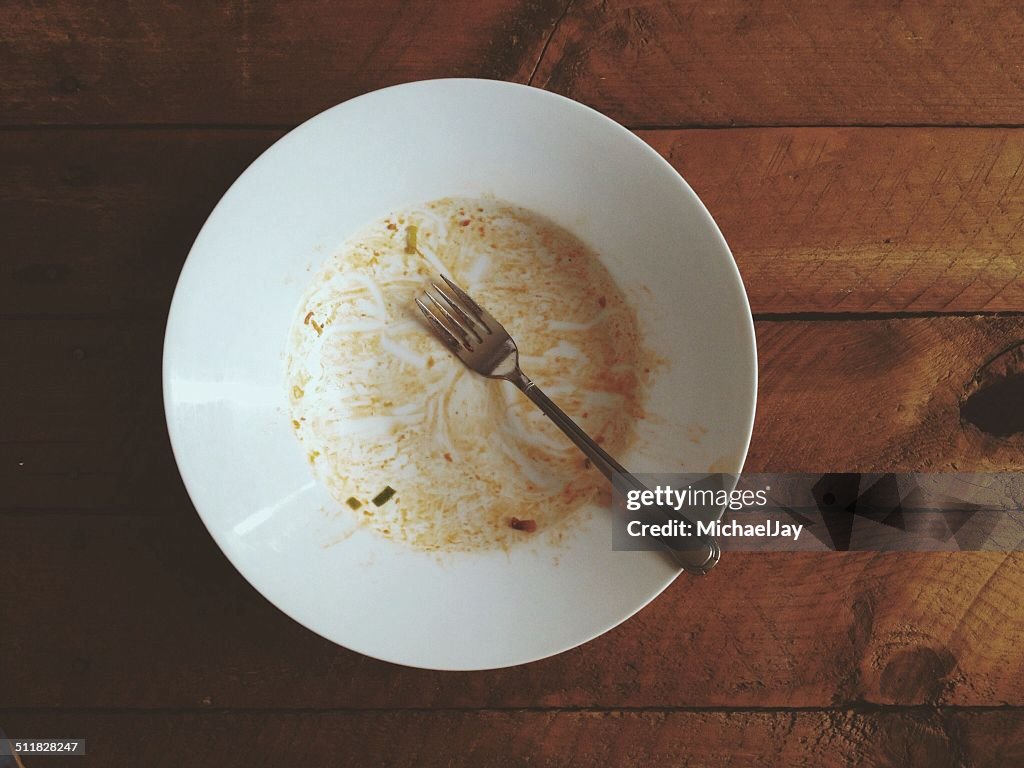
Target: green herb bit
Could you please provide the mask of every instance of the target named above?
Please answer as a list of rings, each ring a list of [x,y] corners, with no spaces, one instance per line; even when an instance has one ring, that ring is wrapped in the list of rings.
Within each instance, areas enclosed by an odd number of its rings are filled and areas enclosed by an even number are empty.
[[[346,500],[346,504],[353,510],[358,510],[362,505],[361,501],[354,497],[350,497]]]
[[[379,507],[386,503],[395,495],[396,491],[391,486],[386,486],[384,490],[383,490],[372,499],[372,502]]]
[[[406,228],[406,233],[405,252],[411,255],[417,253],[418,227],[414,225],[411,225]]]

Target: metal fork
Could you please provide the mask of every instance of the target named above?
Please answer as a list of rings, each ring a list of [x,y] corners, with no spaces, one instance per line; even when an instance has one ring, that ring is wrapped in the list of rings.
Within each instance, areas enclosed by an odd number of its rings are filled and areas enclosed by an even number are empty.
[[[545,413],[616,487],[624,486],[630,490],[648,490],[641,482],[627,471],[593,440],[520,370],[517,345],[504,327],[457,285],[442,274],[443,285],[431,282],[431,288],[415,301],[437,338],[470,369],[487,377],[501,379],[512,382]],[[706,574],[720,560],[720,549],[714,538],[702,536],[687,536],[661,540],[680,566],[690,573]],[[665,510],[665,515],[678,517],[677,512]]]

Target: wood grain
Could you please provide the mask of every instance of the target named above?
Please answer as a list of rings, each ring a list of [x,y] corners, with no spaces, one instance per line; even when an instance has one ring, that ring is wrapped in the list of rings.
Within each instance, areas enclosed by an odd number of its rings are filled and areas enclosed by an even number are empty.
[[[576,650],[514,669],[454,674],[410,669],[379,662],[336,646],[289,620],[251,588],[224,558],[195,515],[0,515],[0,540],[14,543],[0,563],[0,615],[17,616],[0,635],[0,658],[18,662],[0,664],[0,709],[27,708],[390,708],[659,707],[845,707],[869,704],[993,706],[1024,704],[1024,604],[1017,598],[1024,586],[1024,554],[729,553],[707,578],[681,577],[660,597],[625,624]]]
[[[748,472],[903,471],[1019,471],[1024,433],[1001,436],[985,432],[962,418],[961,403],[979,369],[991,358],[1024,340],[1024,318],[949,317],[858,321],[760,321],[755,324],[760,364],[757,417],[746,465]],[[160,372],[163,323],[118,317],[0,316],[0,359],[18,360],[22,378],[7,380],[1,387],[4,435],[0,445],[1,510],[85,510],[144,514],[187,510],[187,500],[171,456],[163,417]],[[1010,421],[1021,418],[1022,402],[1013,389],[996,390],[998,408]],[[726,457],[704,454],[708,467]]]
[[[1024,312],[1024,130],[826,129],[752,129],[720,131],[644,131],[640,135],[668,158],[704,199],[733,249],[755,313],[842,312]],[[0,265],[0,307],[6,314],[125,314],[165,317],[175,279],[198,231],[217,200],[249,162],[278,137],[281,131],[125,130],[8,131],[0,145],[0,232],[5,242],[5,258]]]
[[[86,739],[87,757],[39,760],[46,765],[177,767],[186,763],[194,768],[242,765],[258,768],[286,765],[368,766],[497,768],[522,765],[645,768],[655,765],[718,767],[755,766],[915,766],[971,768],[1014,766],[1024,757],[1024,716],[1016,712],[939,712],[772,712],[577,712],[253,713],[104,713],[42,714],[15,712],[4,714],[3,727],[10,733],[73,733]]]
[[[1024,432],[1001,438],[984,432],[961,418],[961,401],[978,369],[992,358],[1024,340],[1024,318],[933,318],[862,321],[760,322],[755,325],[760,365],[758,411],[746,471],[867,471],[890,472],[1021,471]],[[1011,420],[1024,406],[1017,397],[1005,397],[998,406]]]
[[[41,316],[16,316],[0,319],[0,359],[18,361],[19,375],[0,384],[3,400],[3,436],[0,442],[0,510],[61,509],[124,511],[140,514],[188,508],[188,500],[174,464],[163,415],[160,375],[163,323],[124,318]]]
[[[529,82],[583,101],[636,129],[684,175],[712,211],[736,255],[758,322],[760,395],[748,471],[1021,470],[1024,442],[1024,78],[1020,66],[1024,13],[1010,3],[694,0],[453,0],[190,4],[57,1],[0,5],[0,359],[7,363],[0,393],[0,708],[0,725],[11,736],[83,735],[90,754],[67,765],[226,766],[770,765],[997,766],[1024,764],[1024,554],[729,554],[708,578],[682,578],[629,622],[578,649],[520,668],[459,675],[407,669],[348,652],[292,622],[251,588],[220,553],[193,510],[173,463],[161,409],[160,352],[170,293],[192,241],[217,199],[246,166],[289,127],[333,104],[386,85],[428,77],[475,76]]]
[[[336,3],[308,0],[290,4],[234,2],[191,6],[187,14],[170,2],[126,5],[64,1],[42,5],[9,3],[0,8],[0,60],[6,75],[0,83],[0,121],[8,124],[77,123],[294,124],[329,106],[369,90],[404,81],[447,76],[477,76],[526,81],[576,98],[630,125],[1024,124],[1024,84],[1018,66],[1024,19],[1013,4],[937,2],[772,2],[753,5],[738,0],[630,2],[599,0],[505,0],[501,2],[423,2],[407,6],[395,0]]]
[[[432,1],[411,4],[397,0],[360,0],[343,3],[315,0],[284,3],[257,3],[250,0],[190,4],[186,12],[175,2],[121,3],[81,3],[69,0],[52,4],[6,3],[0,6],[0,66],[6,74],[0,83],[0,123],[21,125],[56,123],[93,124],[136,123],[296,124],[326,108],[370,90],[407,81],[454,75],[527,81],[564,6],[564,0]]]
[[[753,129],[706,131],[644,131],[639,134],[667,158],[691,184],[717,220],[737,259],[754,312],[935,312],[1024,311],[1024,131],[982,130]]]
[[[232,182],[281,132],[213,131],[10,131],[0,143],[0,164],[7,170],[0,184],[0,228],[5,241],[5,257],[0,268],[0,305],[5,313],[34,314],[127,313],[166,317],[174,285],[188,252],[205,219]]]
[[[576,0],[556,32],[536,72],[534,84],[577,98],[631,126],[734,125],[954,124],[958,125],[1017,124],[1024,122],[1024,80],[1017,65],[1017,50],[1024,39],[1024,18],[1016,6],[994,2],[964,4],[953,1],[860,2],[856,0],[747,3],[737,0],[657,0],[649,3],[618,0]]]

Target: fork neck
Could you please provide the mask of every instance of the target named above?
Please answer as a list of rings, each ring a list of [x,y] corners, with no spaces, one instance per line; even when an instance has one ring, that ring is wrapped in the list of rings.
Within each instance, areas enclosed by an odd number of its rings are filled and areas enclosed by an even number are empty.
[[[632,476],[574,421],[551,400],[542,391],[536,384],[518,368],[504,378],[514,384],[550,418],[591,461],[595,467],[611,481],[617,475]]]

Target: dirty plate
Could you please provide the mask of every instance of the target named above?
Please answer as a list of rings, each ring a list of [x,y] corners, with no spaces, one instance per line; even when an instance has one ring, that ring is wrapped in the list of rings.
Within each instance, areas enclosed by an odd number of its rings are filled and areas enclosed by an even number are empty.
[[[541,213],[591,245],[638,313],[645,344],[664,361],[653,377],[646,405],[645,439],[620,460],[636,472],[739,471],[751,433],[756,391],[755,349],[751,315],[736,265],[714,221],[686,183],[655,151],[615,122],[572,100],[524,86],[482,80],[440,80],[408,84],[370,93],[324,112],[286,135],[252,164],[224,196],[201,231],[183,268],[171,307],[164,348],[163,379],[166,414],[174,453],[188,492],[215,541],[249,582],[288,616],[336,643],[376,658],[432,669],[484,669],[524,663],[574,647],[616,626],[658,595],[678,576],[669,559],[651,552],[612,552],[608,511],[584,509],[568,535],[500,550],[457,553],[415,551],[365,528],[352,528],[352,515],[318,483],[290,424],[285,358],[290,329],[311,276],[354,232],[394,210],[448,196],[493,196]]]

